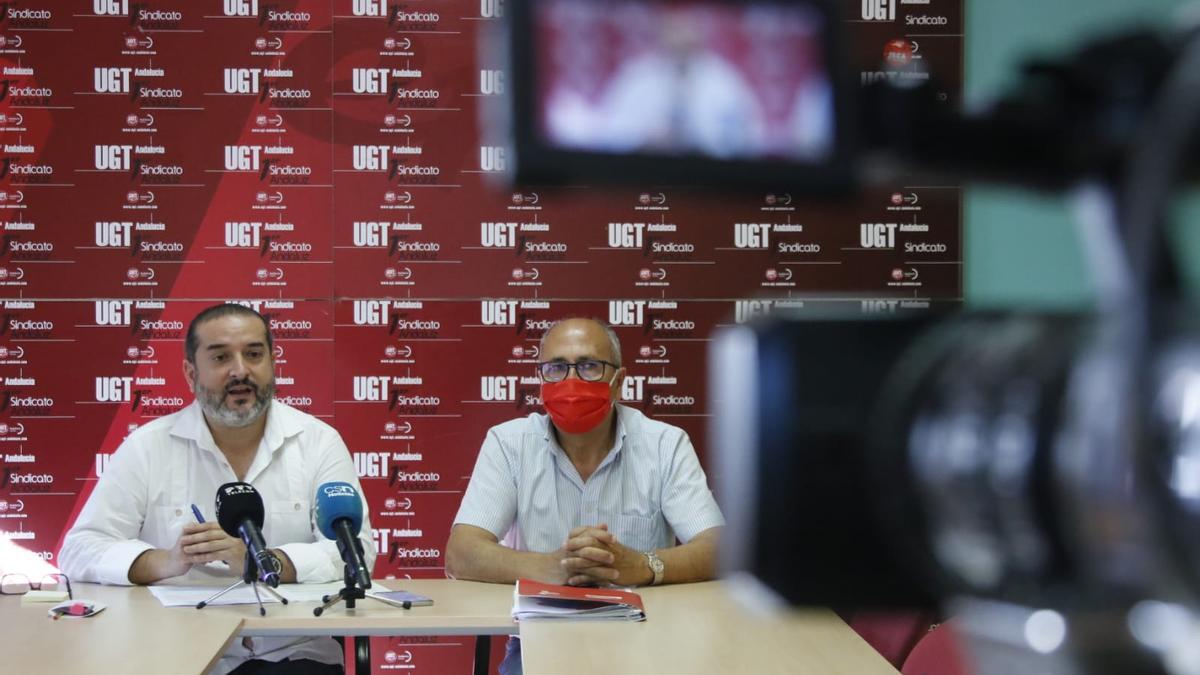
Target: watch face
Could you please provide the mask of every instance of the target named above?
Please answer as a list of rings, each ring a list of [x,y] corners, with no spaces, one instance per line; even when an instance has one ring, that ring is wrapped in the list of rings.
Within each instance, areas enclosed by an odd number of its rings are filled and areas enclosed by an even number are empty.
[[[652,572],[654,577],[650,584],[657,584],[661,582],[665,566],[663,561],[655,554],[651,552],[647,552],[646,555],[648,561],[648,565]]]

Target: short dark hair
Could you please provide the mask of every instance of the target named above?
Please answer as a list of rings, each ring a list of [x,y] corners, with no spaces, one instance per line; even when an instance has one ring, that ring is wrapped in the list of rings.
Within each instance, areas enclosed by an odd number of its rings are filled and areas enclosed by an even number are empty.
[[[268,322],[260,313],[251,308],[244,305],[233,303],[223,303],[206,308],[194,317],[188,327],[185,342],[185,356],[188,362],[195,364],[195,356],[199,346],[199,340],[196,333],[197,327],[205,322],[229,316],[253,316],[262,322],[266,338],[268,350],[273,353],[273,339]]]

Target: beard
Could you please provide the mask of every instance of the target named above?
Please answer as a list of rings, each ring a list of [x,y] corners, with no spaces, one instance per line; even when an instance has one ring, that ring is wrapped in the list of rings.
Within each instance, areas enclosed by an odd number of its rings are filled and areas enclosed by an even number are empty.
[[[205,416],[211,421],[222,426],[240,428],[255,422],[267,409],[275,393],[274,377],[261,387],[246,378],[228,383],[220,392],[207,389],[197,381],[194,388],[195,396],[200,403]],[[230,390],[237,387],[252,387],[255,401],[251,408],[235,410],[225,406],[225,400]]]

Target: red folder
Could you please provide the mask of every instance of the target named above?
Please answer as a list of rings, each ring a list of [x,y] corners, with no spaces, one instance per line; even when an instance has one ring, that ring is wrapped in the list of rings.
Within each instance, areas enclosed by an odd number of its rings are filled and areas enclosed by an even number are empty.
[[[615,588],[598,588],[569,586],[549,584],[526,579],[518,579],[514,589],[513,617],[518,620],[532,618],[633,620],[638,622],[646,619],[641,596],[631,591]]]

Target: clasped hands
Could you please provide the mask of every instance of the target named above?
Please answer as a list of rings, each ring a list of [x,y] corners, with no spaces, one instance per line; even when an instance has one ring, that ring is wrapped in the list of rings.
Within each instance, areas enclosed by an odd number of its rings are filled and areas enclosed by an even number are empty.
[[[606,524],[577,527],[571,531],[565,544],[558,552],[566,585],[586,585],[609,584],[628,586],[645,585],[653,579],[653,573],[650,569],[643,553],[620,543],[614,534],[608,531]]]
[[[169,552],[169,560],[177,574],[184,574],[191,566],[220,560],[228,564],[231,571],[240,576],[244,570],[246,547],[241,539],[232,537],[223,531],[216,522],[185,524],[182,533],[176,544]]]

